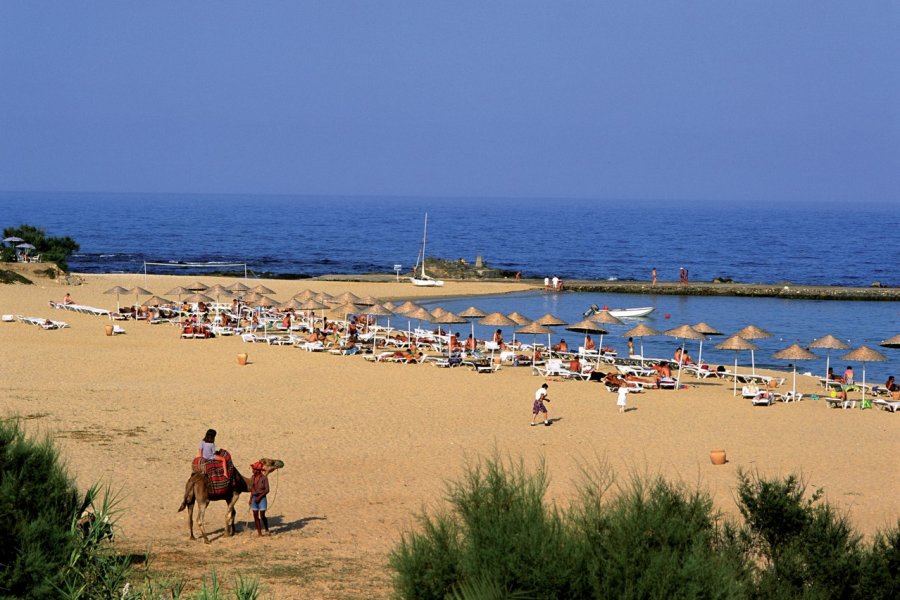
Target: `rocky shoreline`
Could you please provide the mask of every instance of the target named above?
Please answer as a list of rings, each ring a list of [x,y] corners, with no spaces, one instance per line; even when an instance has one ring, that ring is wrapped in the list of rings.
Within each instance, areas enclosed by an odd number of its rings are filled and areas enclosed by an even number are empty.
[[[613,281],[565,280],[565,291],[574,292],[665,295],[760,297],[848,301],[854,300],[865,301],[900,301],[900,288],[874,287],[859,288],[851,287],[798,285],[787,283],[767,284],[693,282],[685,287],[676,282],[659,282],[653,288],[648,281]],[[394,274],[331,274],[312,278],[327,281],[343,281],[376,282],[397,281]],[[534,279],[522,279],[521,283],[532,285],[536,288],[543,289],[543,281]],[[486,282],[510,282],[513,278],[482,278]]]

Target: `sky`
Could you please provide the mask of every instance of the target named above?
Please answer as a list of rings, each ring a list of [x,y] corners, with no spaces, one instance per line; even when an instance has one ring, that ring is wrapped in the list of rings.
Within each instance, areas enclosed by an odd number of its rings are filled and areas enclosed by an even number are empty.
[[[0,190],[195,193],[583,198],[795,202],[900,202],[900,3],[894,1],[564,1],[413,0],[245,2],[1,0],[0,13]]]

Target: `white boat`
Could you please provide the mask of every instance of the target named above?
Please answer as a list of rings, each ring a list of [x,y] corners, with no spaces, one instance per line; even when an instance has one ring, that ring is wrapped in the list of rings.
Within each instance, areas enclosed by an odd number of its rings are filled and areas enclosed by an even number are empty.
[[[656,309],[653,307],[627,308],[608,309],[604,307],[604,309],[611,315],[617,318],[634,318],[645,317],[651,313]],[[586,319],[601,310],[596,304],[592,306],[582,314]]]
[[[425,223],[423,235],[423,243],[420,255],[421,263],[421,272],[419,276],[416,276],[416,273],[419,268],[419,260],[413,270],[413,276],[409,278],[412,284],[416,286],[429,287],[439,287],[445,285],[442,280],[435,279],[429,276],[425,272],[425,253],[427,234],[427,212],[425,218]]]

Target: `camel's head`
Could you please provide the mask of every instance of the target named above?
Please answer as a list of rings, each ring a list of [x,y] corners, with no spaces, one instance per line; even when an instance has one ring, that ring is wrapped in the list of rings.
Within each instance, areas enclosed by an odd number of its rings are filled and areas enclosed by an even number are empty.
[[[276,470],[284,467],[284,462],[280,460],[276,459],[265,458],[261,458],[252,466],[255,470],[258,464],[264,473],[268,474]]]

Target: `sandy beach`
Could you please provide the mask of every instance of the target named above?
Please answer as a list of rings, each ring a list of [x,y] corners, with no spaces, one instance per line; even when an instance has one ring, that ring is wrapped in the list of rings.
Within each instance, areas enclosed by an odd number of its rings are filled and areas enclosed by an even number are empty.
[[[584,465],[607,462],[621,482],[634,473],[659,473],[707,489],[724,515],[735,516],[734,489],[738,468],[776,476],[800,472],[812,488],[824,488],[826,500],[847,512],[856,529],[868,535],[895,522],[900,514],[900,476],[893,460],[900,452],[897,434],[900,416],[879,410],[831,410],[822,400],[758,407],[731,395],[731,382],[686,378],[687,391],[650,391],[629,397],[633,410],[619,415],[615,396],[594,382],[549,381],[551,427],[528,427],[533,391],[543,382],[528,369],[507,367],[493,374],[421,365],[373,364],[359,358],[304,352],[295,348],[243,343],[239,338],[181,340],[179,327],[125,321],[126,335],[105,336],[109,319],[53,309],[47,304],[68,292],[81,304],[114,309],[116,298],[102,292],[113,286],[143,286],[158,294],[199,279],[208,285],[235,283],[234,278],[87,274],[84,285],[68,286],[43,278],[34,285],[0,285],[0,313],[65,320],[71,327],[51,331],[18,323],[0,323],[7,352],[0,391],[4,415],[20,415],[30,433],[53,435],[81,489],[99,480],[120,491],[123,502],[120,543],[126,552],[152,551],[154,571],[185,575],[193,586],[213,568],[228,585],[238,575],[259,576],[264,592],[278,598],[345,598],[390,596],[387,555],[423,508],[439,505],[446,480],[458,477],[467,462],[496,450],[533,466],[543,457],[551,475],[548,499],[566,506]],[[286,468],[272,475],[269,517],[274,536],[260,540],[245,524],[249,516],[245,497],[238,505],[239,534],[223,538],[224,504],[213,502],[206,516],[212,544],[189,541],[185,513],[176,512],[199,440],[210,426],[218,430],[217,446],[228,448],[242,473],[260,456],[283,459]],[[434,294],[434,290],[394,282],[264,281],[282,301],[303,289],[401,299]],[[528,289],[527,284],[449,282],[439,293],[450,296],[503,293]],[[814,379],[798,376],[798,391],[822,393]],[[729,463],[712,466],[708,451],[724,447]],[[247,351],[251,364],[239,366],[235,356]]]

